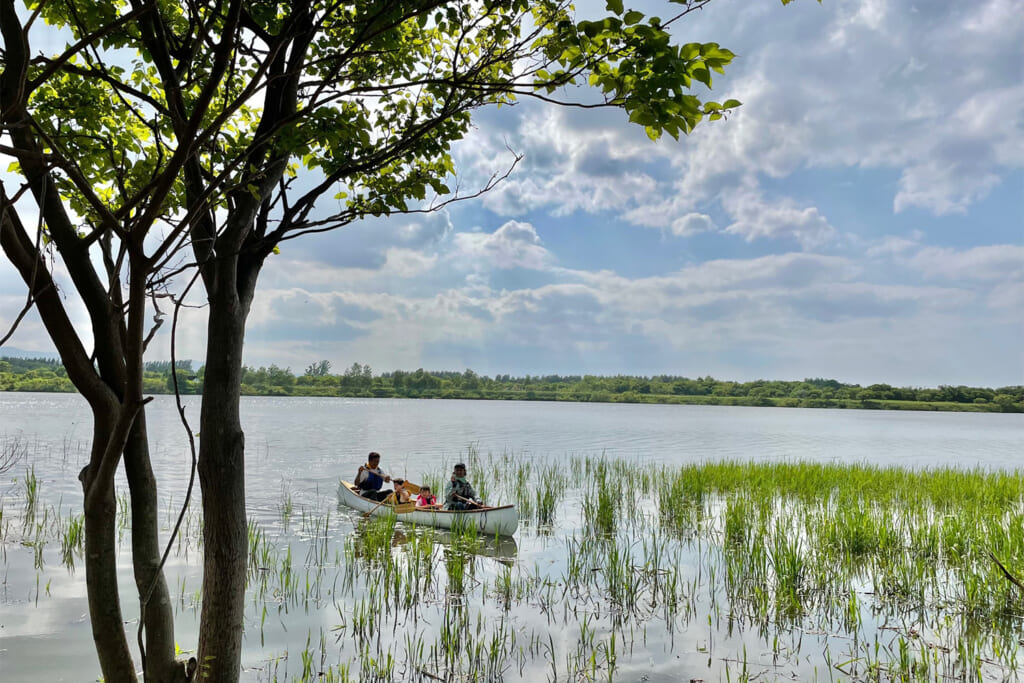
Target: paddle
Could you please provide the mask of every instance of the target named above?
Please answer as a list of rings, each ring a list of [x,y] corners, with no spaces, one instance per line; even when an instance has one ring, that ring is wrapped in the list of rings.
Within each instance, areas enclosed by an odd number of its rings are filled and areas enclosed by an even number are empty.
[[[461,496],[457,494],[453,493],[452,495],[457,498],[465,502],[470,503],[477,506],[468,510],[490,510],[495,508],[492,506],[487,506],[476,503],[476,501]]]
[[[418,493],[420,489],[420,486],[404,479],[402,486],[408,493],[413,494]],[[381,501],[369,511],[363,513],[363,517],[366,518],[370,516],[376,509],[388,502],[390,498],[394,495],[392,491],[392,494]],[[396,508],[400,506],[407,505],[410,501],[403,503],[398,503],[397,499],[393,504],[396,509],[396,513],[400,511]],[[401,510],[405,512],[409,510]]]
[[[378,508],[385,504],[387,501],[387,497],[385,499],[379,502],[372,508],[361,516],[365,517],[363,518],[367,518]]]

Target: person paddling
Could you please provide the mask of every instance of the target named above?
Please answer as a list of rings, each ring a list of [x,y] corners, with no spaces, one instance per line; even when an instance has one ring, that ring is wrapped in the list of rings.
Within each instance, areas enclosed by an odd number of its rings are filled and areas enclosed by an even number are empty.
[[[354,483],[363,497],[373,500],[382,501],[393,492],[390,491],[381,491],[383,484],[391,481],[391,477],[383,472],[379,465],[381,456],[378,452],[370,452],[366,464],[359,467]]]
[[[466,465],[461,463],[454,465],[452,477],[446,486],[445,497],[445,507],[450,510],[460,510],[477,509],[483,507],[483,502],[479,498],[475,490],[466,478]]]

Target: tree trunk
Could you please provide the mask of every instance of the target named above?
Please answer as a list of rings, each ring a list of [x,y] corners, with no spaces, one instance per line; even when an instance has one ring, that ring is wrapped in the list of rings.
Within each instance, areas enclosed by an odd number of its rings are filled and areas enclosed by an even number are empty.
[[[184,666],[175,659],[174,614],[163,571],[158,570],[163,549],[159,540],[157,484],[151,464],[144,408],[137,416],[125,449],[124,462],[131,499],[132,521],[132,553],[134,573],[141,609],[147,593],[151,590],[144,614],[139,614],[145,625],[145,680],[149,683],[176,683],[184,680]]]
[[[137,680],[131,653],[128,646],[119,598],[117,574],[116,505],[113,480],[92,483],[94,490],[89,494],[90,477],[87,470],[83,470],[80,478],[87,493],[84,502],[85,536],[85,561],[87,592],[92,633],[104,680],[110,683],[133,682]],[[104,451],[111,429],[97,418],[94,422],[93,462],[97,460],[95,451]],[[108,416],[111,422],[115,421],[117,416]]]
[[[218,277],[223,285],[210,292],[206,367],[200,425],[201,429],[198,471],[201,485],[204,521],[204,558],[203,597],[198,654],[199,669],[195,679],[232,683],[238,680],[240,675],[248,544],[244,484],[244,438],[239,415],[240,385],[245,322],[248,306],[239,301],[232,276],[223,274],[234,269],[226,264],[218,264]]]

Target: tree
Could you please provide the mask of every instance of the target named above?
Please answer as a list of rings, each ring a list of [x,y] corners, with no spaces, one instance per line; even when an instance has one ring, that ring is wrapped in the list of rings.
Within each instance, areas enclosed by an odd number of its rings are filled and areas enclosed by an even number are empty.
[[[132,506],[132,558],[141,610],[139,645],[146,680],[180,680],[185,674],[174,658],[173,612],[162,575],[157,520],[157,485],[150,466],[143,391],[143,353],[166,316],[160,305],[177,307],[197,285],[208,312],[198,466],[204,524],[204,579],[197,659],[202,677],[218,681],[238,680],[246,564],[244,441],[238,410],[245,327],[261,267],[283,242],[308,234],[337,229],[365,217],[435,209],[472,195],[452,193],[448,185],[455,170],[449,149],[467,132],[473,110],[530,96],[557,104],[620,108],[653,138],[688,132],[704,118],[718,119],[740,103],[702,101],[688,90],[694,81],[708,86],[734,55],[714,43],[675,44],[668,30],[710,0],[678,0],[666,20],[625,9],[621,0],[609,0],[605,17],[580,21],[567,1],[445,2],[441,0],[326,2],[121,0],[117,2],[0,0],[0,153],[12,158],[18,179],[0,185],[0,246],[17,271],[74,384],[89,403],[95,419],[90,459],[80,476],[85,496],[86,572],[91,624],[103,677],[110,682],[136,679],[116,582],[114,472],[124,464]],[[68,42],[59,55],[38,54],[34,43],[57,28]],[[79,335],[67,310],[80,301],[89,315],[89,335]],[[440,381],[418,370],[408,383],[424,389]],[[578,82],[591,85],[587,91],[565,89]],[[373,379],[367,366],[359,380]]]
[[[306,369],[304,374],[307,376],[323,377],[328,375],[332,364],[329,360],[323,360],[310,364]]]

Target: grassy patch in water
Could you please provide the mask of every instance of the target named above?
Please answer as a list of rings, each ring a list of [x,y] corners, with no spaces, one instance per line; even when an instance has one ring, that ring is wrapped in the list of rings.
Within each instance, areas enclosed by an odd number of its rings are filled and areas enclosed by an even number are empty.
[[[1024,479],[1019,472],[884,467],[796,462],[721,462],[674,466],[588,455],[549,459],[480,452],[471,448],[464,456],[474,483],[494,502],[518,502],[521,524],[515,540],[481,536],[473,524],[447,531],[410,525],[390,516],[368,518],[335,503],[306,505],[300,491],[285,487],[281,504],[270,503],[262,517],[254,513],[249,527],[246,680],[412,681],[635,680],[647,675],[665,680],[1015,681],[1024,619],[1024,597],[1005,579],[989,552],[1014,572],[1024,573]],[[50,584],[78,580],[67,572],[81,556],[81,515],[43,504],[44,488],[26,478],[0,516],[0,573],[14,558],[35,573],[34,601],[48,600]],[[198,516],[190,512],[172,558],[181,574],[171,577],[182,618],[198,614],[202,538]],[[441,484],[447,471],[419,473],[423,481]]]

